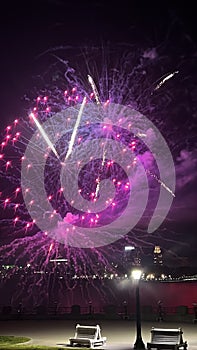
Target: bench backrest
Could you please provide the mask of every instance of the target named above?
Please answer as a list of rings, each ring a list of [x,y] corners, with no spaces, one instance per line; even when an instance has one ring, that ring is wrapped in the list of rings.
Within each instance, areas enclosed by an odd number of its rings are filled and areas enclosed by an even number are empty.
[[[98,325],[94,326],[82,326],[78,324],[77,325],[76,327],[75,338],[84,338],[95,339],[95,340],[100,338],[100,327]]]
[[[166,343],[177,344],[181,344],[183,343],[182,336],[183,333],[181,328],[175,329],[163,329],[155,328],[153,327],[151,331],[151,343]]]

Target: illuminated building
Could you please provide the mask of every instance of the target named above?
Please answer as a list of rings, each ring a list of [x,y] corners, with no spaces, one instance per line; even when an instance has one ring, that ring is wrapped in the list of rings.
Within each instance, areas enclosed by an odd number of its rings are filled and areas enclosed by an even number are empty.
[[[163,259],[162,252],[160,246],[155,246],[154,249],[154,265],[158,266],[162,266],[163,264]]]
[[[129,269],[133,266],[141,266],[141,261],[140,250],[137,248],[133,246],[125,246],[124,251],[124,264],[127,269]]]

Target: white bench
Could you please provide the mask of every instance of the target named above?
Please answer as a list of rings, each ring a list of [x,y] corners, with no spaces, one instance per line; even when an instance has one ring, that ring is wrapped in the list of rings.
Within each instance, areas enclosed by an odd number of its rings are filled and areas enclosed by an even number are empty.
[[[147,343],[147,348],[148,350],[155,349],[159,350],[162,349],[168,349],[175,350],[182,349],[186,350],[187,348],[187,341],[183,342],[183,332],[181,328],[175,329],[168,329],[156,328],[152,327],[151,332],[151,341]]]
[[[76,327],[75,334],[73,338],[69,338],[70,344],[70,346],[74,346],[74,344],[79,345],[89,346],[90,348],[94,348],[94,346],[103,345],[106,343],[106,337],[101,337],[101,330],[99,325],[93,326],[83,326],[79,324],[77,324]]]

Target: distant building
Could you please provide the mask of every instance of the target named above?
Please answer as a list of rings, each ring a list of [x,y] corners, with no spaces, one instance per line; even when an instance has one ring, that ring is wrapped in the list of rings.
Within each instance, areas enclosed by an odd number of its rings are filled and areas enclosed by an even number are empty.
[[[130,270],[133,266],[141,266],[141,260],[140,251],[137,247],[133,246],[125,246],[124,251],[124,255],[123,259],[126,270]]]
[[[134,257],[134,265],[137,266],[141,266],[141,257],[140,250],[138,249],[136,249],[136,253]]]
[[[153,253],[154,265],[157,266],[163,266],[163,259],[162,252],[160,246],[158,246],[158,245],[154,247],[154,255]]]

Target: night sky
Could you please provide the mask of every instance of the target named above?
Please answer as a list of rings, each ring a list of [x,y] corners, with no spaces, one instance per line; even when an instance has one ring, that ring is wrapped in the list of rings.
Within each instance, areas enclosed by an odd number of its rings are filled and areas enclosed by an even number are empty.
[[[196,108],[197,102],[197,53],[196,49],[197,37],[194,1],[178,1],[127,1],[123,0],[119,2],[105,1],[80,1],[42,0],[40,1],[8,1],[1,5],[0,14],[0,45],[1,51],[0,78],[0,109],[1,125],[5,126],[21,114],[24,118],[26,111],[25,96],[31,93],[34,88],[36,75],[42,73],[50,63],[50,56],[44,53],[53,48],[70,46],[74,48],[84,46],[102,45],[106,43],[117,44],[122,43],[126,44],[134,51],[136,47],[149,48],[156,48],[162,57],[167,56],[170,62],[168,68],[172,67],[172,71],[181,66],[181,75],[176,82],[184,92],[185,100],[183,101],[184,109],[182,116],[179,109],[175,112],[174,123],[182,133],[183,144],[175,152],[177,183],[177,195],[168,218],[168,232],[173,232],[174,237],[172,241],[180,240],[186,243],[178,253],[184,257],[191,256],[190,264],[197,265],[197,240],[196,236],[197,226],[197,173],[196,124],[197,112]],[[175,242],[173,244],[176,252]]]
[[[21,109],[21,99],[28,89],[32,87],[32,77],[38,70],[42,71],[43,66],[40,67],[39,55],[48,50],[55,47],[67,45],[79,46],[84,44],[91,45],[106,42],[126,42],[131,44],[158,47],[164,40],[169,41],[171,48],[177,44],[177,51],[183,50],[183,54],[195,49],[196,41],[196,33],[195,12],[193,2],[182,1],[180,6],[179,1],[149,1],[122,1],[119,5],[112,1],[45,1],[16,1],[8,1],[1,6],[0,17],[1,73],[1,120],[11,120]],[[181,32],[185,37],[185,41],[180,42]]]

